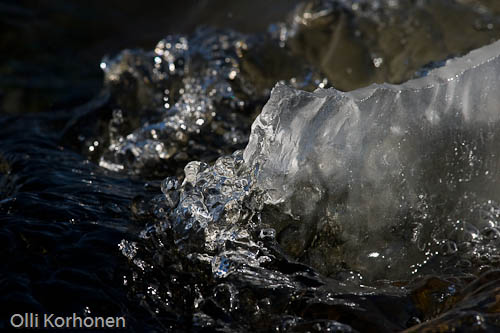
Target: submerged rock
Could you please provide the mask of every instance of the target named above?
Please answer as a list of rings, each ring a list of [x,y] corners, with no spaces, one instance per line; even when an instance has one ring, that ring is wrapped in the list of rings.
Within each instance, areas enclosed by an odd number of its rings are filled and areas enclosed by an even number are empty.
[[[279,243],[291,254],[327,274],[346,266],[361,272],[365,277],[397,279],[424,272],[461,266],[480,266],[498,251],[498,245],[487,234],[499,234],[500,177],[497,170],[500,156],[500,80],[500,41],[472,52],[465,57],[448,61],[446,66],[432,71],[425,77],[399,85],[381,84],[345,93],[332,89],[303,92],[279,84],[275,87],[267,104],[252,126],[252,133],[244,154],[245,163],[258,173],[255,187],[268,193],[267,203],[288,216],[272,213],[268,219],[277,230]]]
[[[275,25],[276,34],[294,53],[308,60],[325,74],[335,88],[346,91],[366,86],[371,83],[402,83],[412,78],[415,72],[428,63],[445,59],[451,55],[456,56],[497,40],[500,33],[500,21],[498,17],[497,5],[493,5],[491,1],[483,1],[484,5],[480,6],[477,1],[429,0],[416,1],[406,0],[312,0],[301,3],[286,24]]]

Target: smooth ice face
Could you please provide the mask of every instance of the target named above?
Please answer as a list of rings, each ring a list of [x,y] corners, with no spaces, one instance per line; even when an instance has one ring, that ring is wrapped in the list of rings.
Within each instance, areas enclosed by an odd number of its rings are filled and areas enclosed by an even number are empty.
[[[448,62],[446,66],[430,72],[428,76],[398,85],[381,84],[345,93],[332,89],[320,90],[310,93],[293,89],[283,85],[277,85],[263,111],[253,124],[249,143],[244,152],[245,164],[260,169],[255,186],[269,193],[268,204],[277,206],[293,218],[269,218],[278,232],[278,240],[287,251],[328,274],[344,264],[372,278],[389,277],[396,278],[430,269],[442,269],[454,265],[479,265],[480,258],[493,255],[498,248],[490,242],[491,234],[500,234],[497,204],[500,200],[500,176],[498,169],[500,154],[500,41]]]

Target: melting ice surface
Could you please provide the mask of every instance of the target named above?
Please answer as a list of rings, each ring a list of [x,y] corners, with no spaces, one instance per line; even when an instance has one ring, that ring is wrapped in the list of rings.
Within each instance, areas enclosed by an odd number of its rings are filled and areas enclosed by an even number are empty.
[[[498,249],[500,193],[498,168],[500,153],[500,41],[450,61],[444,67],[431,71],[428,76],[398,85],[382,84],[344,93],[333,89],[304,92],[280,84],[275,87],[267,104],[252,126],[250,141],[244,152],[245,165],[258,172],[253,188],[268,192],[262,219],[276,229],[278,241],[288,253],[329,275],[342,267],[353,269],[370,278],[402,278],[412,274],[438,270],[453,272],[454,268],[479,267],[496,260]]]

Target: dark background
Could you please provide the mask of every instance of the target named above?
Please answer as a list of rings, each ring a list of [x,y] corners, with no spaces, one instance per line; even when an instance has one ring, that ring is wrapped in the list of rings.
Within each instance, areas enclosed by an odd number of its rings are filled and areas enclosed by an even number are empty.
[[[272,6],[265,0],[243,1],[203,0],[167,1],[95,0],[79,1],[57,0],[2,0],[0,6],[0,112],[13,113],[38,112],[75,106],[87,101],[101,89],[102,75],[99,64],[104,55],[112,55],[125,48],[140,48],[151,50],[160,39],[170,33],[190,33],[200,25],[233,28],[241,32],[256,32],[265,31],[270,23],[283,20],[299,1],[275,0]]]

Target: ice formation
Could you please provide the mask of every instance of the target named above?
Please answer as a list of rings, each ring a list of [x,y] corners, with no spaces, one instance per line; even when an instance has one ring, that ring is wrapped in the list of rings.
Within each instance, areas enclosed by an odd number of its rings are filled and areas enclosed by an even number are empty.
[[[133,219],[148,223],[135,240],[123,240],[118,247],[131,263],[131,272],[123,282],[149,311],[185,327],[225,330],[273,330],[398,331],[429,318],[439,318],[430,327],[474,327],[497,324],[488,314],[498,304],[487,300],[494,292],[482,287],[496,285],[500,260],[500,202],[497,177],[498,133],[498,44],[488,46],[461,59],[444,60],[485,43],[496,26],[468,38],[471,27],[461,27],[446,48],[429,48],[433,37],[445,35],[450,22],[440,25],[441,14],[430,18],[434,4],[448,13],[450,1],[337,1],[321,0],[308,2],[293,15],[291,25],[276,25],[270,29],[271,38],[252,44],[252,37],[218,31],[186,37],[187,48],[167,49],[177,44],[171,36],[160,43],[155,53],[126,53],[106,65],[109,82],[118,86],[115,96],[126,118],[140,114],[120,130],[120,113],[115,113],[109,127],[111,147],[101,160],[122,165],[125,171],[145,173],[176,160],[167,171],[158,196],[159,182],[148,183],[149,193],[134,199]],[[329,74],[361,87],[363,80],[345,76],[348,69],[337,55],[353,58],[352,39],[363,40],[363,56],[369,57],[368,66],[356,64],[365,77],[374,65],[380,76],[369,77],[370,82],[401,82],[415,76],[422,78],[399,85],[376,85],[347,93],[331,89],[308,93],[302,83],[323,87],[327,81],[319,81],[299,68],[300,75],[276,86],[267,105],[254,124],[247,150],[223,156],[235,149],[230,140],[213,140],[217,126],[233,133],[233,125],[241,123],[240,143],[246,145],[253,107],[240,110],[231,101],[255,101],[256,111],[267,98],[267,92],[247,92],[242,88],[271,87],[282,75],[263,76],[268,70],[250,70],[259,63],[269,69],[287,61],[277,54],[268,57],[269,47],[312,56],[312,63],[331,70]],[[176,150],[159,161],[141,145],[145,138]],[[209,95],[206,84],[188,86],[195,79],[213,81],[244,94],[225,95],[224,89]],[[233,61],[221,63],[202,51],[216,47],[225,51],[220,56]],[[460,289],[475,273],[482,282],[462,294]],[[189,138],[175,141],[180,122],[188,126],[181,131]],[[168,108],[164,106],[164,84],[169,84]],[[337,31],[354,32],[339,43]],[[148,137],[153,125],[158,128],[159,138]],[[152,109],[158,111],[156,117],[142,117]],[[147,155],[156,165],[144,168]],[[244,110],[244,118],[227,117]],[[337,48],[321,54],[326,44]],[[239,55],[242,40],[249,48]],[[132,87],[132,94],[123,93],[123,87]],[[331,82],[342,90],[341,79]],[[211,159],[198,151],[212,151]],[[170,63],[181,72],[170,73]],[[455,18],[460,16],[458,5],[454,6]],[[265,52],[245,53],[260,47]],[[182,177],[178,171],[188,161]],[[150,74],[159,81],[148,82]],[[486,27],[496,22],[485,20]],[[446,317],[439,315],[451,308]],[[293,61],[284,68],[294,68]]]
[[[375,85],[345,93],[333,89],[304,92],[278,84],[272,92],[270,99],[252,126],[249,143],[244,152],[245,163],[253,170],[258,170],[255,187],[267,192],[267,206],[277,207],[286,215],[272,214],[268,219],[276,229],[278,241],[289,253],[326,273],[331,273],[335,268],[347,266],[373,278],[396,278],[431,269],[444,269],[451,265],[468,265],[493,258],[500,230],[498,203],[500,199],[498,166],[500,155],[500,41],[449,61],[444,67],[433,70],[426,77],[409,81],[401,85]]]
[[[360,284],[375,279],[405,279],[428,272],[461,273],[499,263],[498,249],[500,208],[497,174],[499,104],[497,75],[500,71],[499,44],[492,44],[462,58],[449,60],[444,67],[421,73],[424,77],[399,85],[381,84],[345,93],[333,89],[310,92],[297,90],[281,83],[273,89],[270,99],[252,126],[249,143],[244,152],[221,157],[212,165],[194,161],[187,164],[181,185],[175,178],[167,178],[162,185],[163,194],[151,201],[150,206],[160,223],[150,224],[141,235],[145,242],[167,237],[187,259],[206,263],[216,278],[225,278],[233,274],[253,274],[274,260],[262,242],[276,242],[292,258],[311,266],[327,276]],[[213,127],[214,122],[237,124],[247,118],[216,119],[213,114],[235,114],[233,94],[226,96],[220,92],[212,96],[205,84],[189,86],[190,72],[201,73],[235,92],[240,85],[234,81],[254,82],[260,75],[242,76],[245,58],[237,54],[244,36],[217,32],[205,41],[202,30],[193,41],[166,39],[159,44],[154,57],[143,53],[135,55],[164,66],[155,71],[156,65],[145,65],[164,85],[171,75],[178,76],[177,101],[166,113],[163,109],[164,93],[162,83],[156,95],[147,95],[146,100],[159,102],[145,109],[160,109],[157,121],[138,119],[131,134],[128,127],[116,136],[110,123],[110,149],[101,160],[144,172],[143,163],[148,157],[141,142],[153,142],[154,152],[162,153],[169,144],[176,150],[162,159],[169,161],[194,144],[201,150],[216,132]],[[134,55],[123,53],[120,61],[110,62],[106,78],[120,85],[128,84],[123,69],[132,68],[131,74],[146,82]],[[143,103],[138,88],[136,96],[120,95],[122,108],[133,110]],[[201,41],[205,50],[208,46],[222,49],[227,63],[197,51],[196,44]],[[147,271],[148,255],[127,250],[126,254],[142,271]],[[204,155],[197,153],[182,157],[184,162]],[[135,249],[134,244],[124,240],[121,249]],[[157,252],[164,251],[163,241],[153,245]],[[180,143],[173,137],[180,133],[188,135]],[[191,102],[208,107],[197,109],[186,106]],[[224,148],[232,147],[232,140],[222,141]],[[165,136],[149,137],[152,129]],[[110,122],[120,122],[119,111]],[[171,63],[180,73],[170,73]],[[233,79],[228,77],[234,69],[238,75]],[[130,60],[136,65],[120,67]],[[186,124],[186,129],[178,131],[179,124]],[[129,150],[139,159],[130,158]]]
[[[499,84],[496,78],[500,71],[500,42],[472,52],[463,58],[449,60],[445,66],[429,72],[427,76],[399,85],[376,85],[346,93],[333,89],[304,92],[279,83],[273,90],[270,99],[253,124],[249,143],[244,152],[220,158],[211,166],[202,162],[191,162],[186,166],[184,181],[180,186],[175,178],[167,178],[162,185],[163,194],[156,201],[155,215],[166,222],[145,230],[143,237],[173,231],[178,249],[210,264],[214,275],[224,277],[238,270],[241,265],[255,269],[269,260],[260,244],[262,239],[276,239],[288,254],[330,276],[362,282],[381,278],[396,279],[438,270],[452,274],[455,270],[480,269],[499,261],[497,253],[500,230],[500,198],[497,170],[500,142],[498,126]]]

